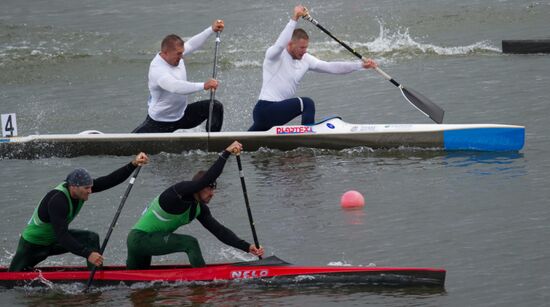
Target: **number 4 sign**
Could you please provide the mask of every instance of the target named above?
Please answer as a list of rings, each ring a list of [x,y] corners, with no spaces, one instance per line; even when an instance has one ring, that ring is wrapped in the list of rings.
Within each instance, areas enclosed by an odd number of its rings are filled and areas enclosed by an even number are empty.
[[[8,137],[17,136],[17,130],[16,115],[15,113],[11,113],[9,114],[1,114],[2,135],[2,137]]]

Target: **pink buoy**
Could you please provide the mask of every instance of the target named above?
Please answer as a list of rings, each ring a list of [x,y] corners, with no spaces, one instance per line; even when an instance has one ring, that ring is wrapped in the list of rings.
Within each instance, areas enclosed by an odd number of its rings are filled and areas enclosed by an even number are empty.
[[[365,206],[365,201],[363,195],[357,191],[353,190],[351,190],[344,193],[341,198],[341,207],[344,208],[360,208]]]

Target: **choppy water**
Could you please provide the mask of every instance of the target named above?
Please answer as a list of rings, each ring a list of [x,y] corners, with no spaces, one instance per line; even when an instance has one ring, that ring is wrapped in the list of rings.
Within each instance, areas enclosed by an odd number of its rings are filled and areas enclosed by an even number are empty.
[[[446,123],[503,123],[526,125],[526,147],[519,153],[451,153],[411,149],[376,151],[364,148],[335,151],[303,149],[287,152],[265,150],[243,154],[243,165],[259,238],[269,253],[296,264],[323,265],[331,263],[361,265],[445,267],[448,271],[445,291],[378,289],[362,287],[261,287],[237,285],[154,287],[147,286],[103,288],[89,294],[79,294],[76,287],[0,290],[5,305],[126,305],[209,304],[230,306],[254,303],[261,305],[500,306],[544,306],[550,297],[549,200],[550,142],[546,128],[549,113],[550,56],[546,55],[502,55],[500,43],[503,39],[549,38],[550,1],[436,1],[432,0],[359,2],[318,0],[305,2],[318,22],[363,54],[376,59],[395,79],[429,97],[446,110]],[[223,85],[215,96],[224,102],[226,113],[224,130],[244,130],[250,125],[252,109],[261,86],[261,65],[263,54],[287,21],[294,2],[246,1],[219,2],[143,1],[1,1],[0,6],[0,113],[17,113],[19,134],[72,133],[90,129],[112,132],[131,131],[146,116],[146,71],[163,35],[174,32],[188,37],[207,27],[217,17],[226,21],[220,49],[218,76]],[[85,167],[98,177],[129,161],[130,157],[80,157],[71,159],[1,160],[0,211],[5,218],[0,226],[0,265],[8,266],[20,233],[39,199],[74,167]],[[317,118],[337,113],[350,123],[427,123],[431,122],[402,99],[398,90],[373,72],[337,76],[309,73],[298,91],[317,100]],[[208,167],[217,156],[197,151],[177,155],[159,153],[141,173],[106,250],[107,263],[120,264],[126,260],[125,236],[148,201],[170,184],[190,177],[198,169]],[[243,238],[251,240],[235,161],[230,160],[219,181],[220,189],[211,206],[214,215]],[[93,196],[72,227],[96,230],[103,237],[125,189],[125,184]],[[198,237],[207,262],[239,261],[252,258],[221,244],[197,223],[184,230]],[[300,21],[311,37],[310,52],[326,60],[355,59],[311,24]],[[187,59],[189,80],[204,80],[211,74],[214,40]],[[362,211],[343,211],[338,204],[342,193],[353,188],[364,194],[367,204]],[[82,264],[81,258],[69,255],[47,259],[45,265]],[[156,262],[169,263],[187,261],[180,254],[156,258]],[[191,99],[208,98],[208,93],[201,93]]]

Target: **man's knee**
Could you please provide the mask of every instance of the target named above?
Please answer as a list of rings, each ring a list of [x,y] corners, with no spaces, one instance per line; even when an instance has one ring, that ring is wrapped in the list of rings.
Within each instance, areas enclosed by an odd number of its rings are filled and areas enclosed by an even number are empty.
[[[315,106],[314,102],[311,98],[307,97],[301,97],[303,104],[303,109],[304,111],[309,110],[315,110]]]
[[[214,100],[213,109],[217,112],[221,112],[222,115],[223,113],[223,105],[220,101],[216,100]]]
[[[99,248],[100,242],[100,238],[98,234],[94,232],[90,231],[81,231],[82,234],[77,237],[80,237],[82,241],[86,242],[86,244],[90,247],[95,248]]]
[[[196,238],[189,236],[188,236],[185,243],[189,250],[200,250],[200,247],[199,242]]]
[[[88,237],[90,242],[99,244],[100,239],[99,234],[98,234],[94,232],[89,232]]]
[[[212,115],[211,132],[220,132],[223,124],[223,116],[224,112],[223,105],[220,101],[216,100],[214,100],[212,111]],[[206,129],[208,130],[208,123]]]

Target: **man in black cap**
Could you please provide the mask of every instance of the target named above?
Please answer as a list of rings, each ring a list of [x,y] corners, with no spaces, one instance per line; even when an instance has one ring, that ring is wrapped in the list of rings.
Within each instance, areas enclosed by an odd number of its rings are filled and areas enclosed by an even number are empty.
[[[88,200],[90,194],[109,189],[125,181],[132,173],[137,166],[148,163],[148,158],[146,154],[140,152],[131,162],[108,175],[94,179],[90,175],[84,168],[78,168],[69,173],[65,181],[61,183],[52,190],[40,201],[22,234],[15,254],[10,264],[9,271],[25,271],[32,270],[35,265],[52,255],[57,255],[69,252],[87,258],[89,268],[102,265],[104,259],[100,252],[99,235],[92,231],[69,229],[69,225],[79,212],[84,202]]]

